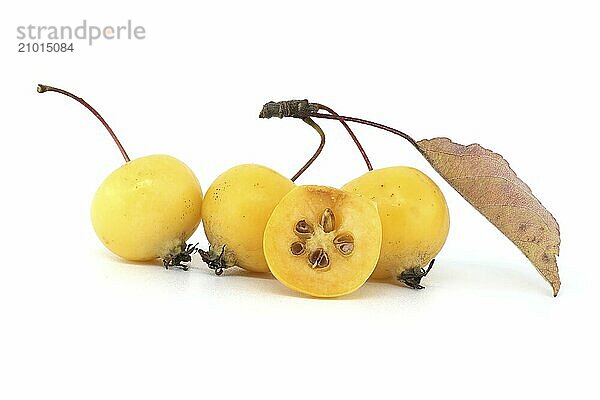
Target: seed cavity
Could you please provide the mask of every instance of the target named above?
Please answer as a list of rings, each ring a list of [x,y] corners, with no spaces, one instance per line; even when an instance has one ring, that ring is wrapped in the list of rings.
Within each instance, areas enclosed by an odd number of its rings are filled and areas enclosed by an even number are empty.
[[[349,255],[353,252],[354,246],[354,244],[352,243],[341,243],[343,244],[336,245],[336,247],[341,254],[345,255]]]
[[[306,250],[305,245],[304,243],[298,241],[291,244],[290,249],[291,253],[296,256],[302,255],[305,251]]]
[[[327,268],[329,265],[329,257],[327,253],[325,252],[324,251],[322,256],[318,261],[318,268],[322,269],[323,268]]]
[[[349,233],[342,233],[334,238],[333,242],[339,252],[343,255],[349,255],[353,252],[354,248],[354,240],[353,236]]]
[[[354,239],[351,233],[342,233],[337,236],[333,239],[334,244],[347,243],[354,243]]]
[[[303,219],[297,222],[294,227],[294,233],[300,239],[290,244],[290,253],[295,256],[300,256],[308,253],[306,257],[309,265],[312,269],[319,270],[328,270],[330,266],[330,256],[324,249],[320,247],[310,251],[307,250],[307,246],[312,249],[313,247],[306,244],[314,241],[315,229],[312,224]],[[354,238],[352,234],[348,232],[342,232],[333,238],[333,244],[341,255],[348,256],[354,251]],[[336,220],[333,211],[329,208],[325,208],[321,216],[319,223],[319,227],[323,233],[330,233],[335,231],[336,227]],[[322,237],[318,233],[317,238]]]
[[[323,229],[325,233],[329,233],[332,232],[335,228],[335,216],[333,212],[330,208],[326,208],[323,213],[321,217],[320,225]]]
[[[308,260],[311,265],[312,265],[316,264],[318,260],[322,255],[324,251],[323,249],[319,248],[309,254]]]
[[[314,233],[314,229],[310,223],[309,223],[305,220],[301,220],[297,222],[297,223],[294,230],[296,235],[301,238],[304,239],[308,239],[313,236]]]
[[[314,269],[321,269],[325,268],[329,266],[329,256],[322,248],[318,248],[309,254],[308,260],[310,265]]]

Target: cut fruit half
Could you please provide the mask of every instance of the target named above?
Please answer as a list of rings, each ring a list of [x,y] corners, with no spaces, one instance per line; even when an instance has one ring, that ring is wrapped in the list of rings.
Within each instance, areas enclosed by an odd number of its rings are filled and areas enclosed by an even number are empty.
[[[266,260],[271,271],[278,280],[291,289],[317,297],[335,297],[350,293],[362,286],[372,273],[378,261],[381,244],[381,224],[376,204],[350,193],[324,186],[299,186],[288,193],[273,210],[265,230],[263,245]]]

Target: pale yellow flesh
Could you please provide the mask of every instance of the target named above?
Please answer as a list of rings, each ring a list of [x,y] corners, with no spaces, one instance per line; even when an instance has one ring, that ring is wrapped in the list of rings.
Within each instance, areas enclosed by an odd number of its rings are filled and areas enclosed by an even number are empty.
[[[126,260],[137,261],[147,261],[165,256],[176,247],[184,243],[196,231],[201,219],[202,191],[198,180],[190,168],[180,161],[168,155],[153,155],[132,160],[111,173],[100,186],[93,199],[91,210],[92,223],[98,237],[109,250]]]
[[[445,242],[449,229],[449,213],[445,198],[438,186],[426,175],[417,169],[409,167],[391,167],[368,172],[343,186],[344,190],[374,201],[377,203],[383,231],[380,257],[372,278],[381,279],[396,276],[408,268],[423,267],[438,254]]]
[[[377,262],[381,243],[381,225],[375,204],[343,191],[323,186],[300,186],[288,193],[275,208],[267,224],[264,237],[264,252],[271,271],[278,280],[291,289],[317,297],[335,297],[350,293],[361,287],[371,274]],[[331,209],[336,217],[336,230],[330,233],[318,232],[319,240],[307,248],[307,252],[318,245],[323,247],[330,257],[330,267],[326,270],[312,269],[308,262],[306,254],[299,256],[291,255],[290,245],[299,239],[293,230],[298,221],[305,220],[317,228],[322,214],[326,208]],[[345,256],[338,252],[333,245],[333,237],[342,232],[351,232],[354,238],[354,249],[350,256]]]
[[[293,182],[270,168],[254,164],[244,164],[232,168],[220,175],[212,184],[206,194],[202,207],[203,225],[208,240],[214,250],[218,251],[225,245],[225,256],[227,261],[247,270],[255,272],[268,272],[269,270],[263,251],[263,240],[264,230],[272,211],[281,199],[291,190],[295,187]]]

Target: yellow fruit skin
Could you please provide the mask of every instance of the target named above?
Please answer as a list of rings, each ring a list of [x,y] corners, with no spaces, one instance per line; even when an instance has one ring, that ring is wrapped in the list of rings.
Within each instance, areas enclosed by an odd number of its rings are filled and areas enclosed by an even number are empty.
[[[274,210],[265,229],[264,252],[273,275],[288,288],[316,297],[338,297],[353,292],[362,286],[373,272],[380,253],[381,241],[381,224],[375,203],[343,191],[329,187],[309,185],[297,187],[285,196]],[[307,244],[307,252],[299,256],[291,255],[290,245],[299,240],[294,231],[294,225],[301,220],[305,220],[314,226],[317,243],[312,244],[324,249],[330,257],[330,268],[326,270],[311,269],[306,257],[312,246]],[[333,246],[334,237],[343,232],[350,232],[354,238],[354,250],[348,257],[341,254]],[[332,209],[336,219],[335,231],[326,234],[317,224],[325,208]]]
[[[180,161],[168,155],[152,155],[130,161],[110,174],[100,186],[93,199],[91,210],[91,218],[96,234],[108,249],[124,259],[134,261],[148,261],[163,257],[185,242],[194,232],[199,225],[201,218],[202,190],[196,177],[190,168]]]
[[[382,244],[380,257],[372,277],[376,279],[383,279],[397,276],[408,268],[423,267],[438,254],[445,242],[449,229],[449,213],[445,198],[438,186],[425,174],[415,168],[400,166],[370,171],[346,184],[342,189],[374,201],[377,203],[382,225]]]
[[[212,251],[218,254],[225,245],[225,258],[229,264],[237,266],[253,272],[270,272],[263,253],[263,236],[265,227],[273,209],[286,194],[295,187],[293,182],[270,168],[255,164],[244,164],[233,167],[222,174],[212,183],[206,194],[202,207],[203,223],[204,229]]]

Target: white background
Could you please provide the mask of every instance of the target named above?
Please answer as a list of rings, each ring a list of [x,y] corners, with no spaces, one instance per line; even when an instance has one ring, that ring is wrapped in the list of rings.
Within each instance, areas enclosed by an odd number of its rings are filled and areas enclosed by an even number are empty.
[[[0,398],[164,398],[597,398],[598,343],[597,174],[600,78],[598,11],[592,1],[416,2],[337,2],[302,1],[129,4],[120,1],[84,2],[13,2],[1,15],[0,199],[2,266],[0,281]],[[239,163],[258,162],[291,176],[317,146],[317,136],[297,120],[259,120],[256,116],[265,101],[304,97],[331,106],[340,113],[383,122],[421,138],[448,136],[462,144],[477,142],[502,154],[560,223],[562,235],[560,268],[563,286],[558,298],[514,246],[454,192],[406,142],[382,131],[355,126],[375,166],[412,165],[432,176],[446,194],[451,213],[451,234],[422,292],[387,284],[369,283],[350,296],[329,301],[298,296],[270,277],[250,277],[237,270],[216,278],[197,259],[191,272],[167,271],[158,266],[128,264],[112,256],[95,237],[89,218],[90,201],[99,183],[123,161],[113,143],[95,118],[75,102],[52,93],[40,95],[34,91],[38,81],[76,92],[99,110],[116,131],[132,157],[158,153],[174,155],[194,168],[205,190],[219,173]],[[130,20],[146,28],[147,38],[141,41],[98,41],[92,46],[76,41],[73,54],[17,54],[17,25],[80,25],[83,19],[94,25],[120,25]],[[329,139],[323,155],[298,182],[340,186],[365,171],[361,160],[340,124],[323,121]],[[193,238],[206,245],[201,229]]]

